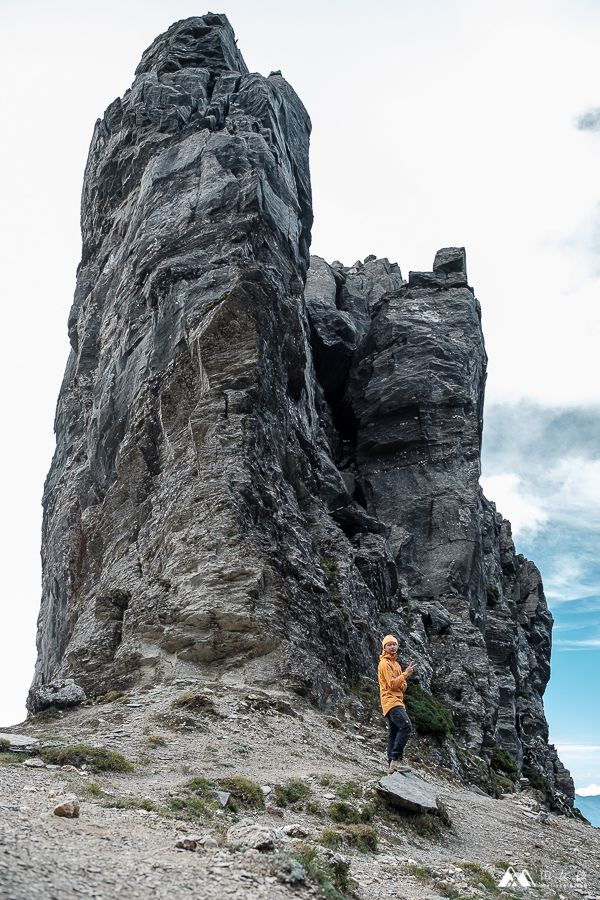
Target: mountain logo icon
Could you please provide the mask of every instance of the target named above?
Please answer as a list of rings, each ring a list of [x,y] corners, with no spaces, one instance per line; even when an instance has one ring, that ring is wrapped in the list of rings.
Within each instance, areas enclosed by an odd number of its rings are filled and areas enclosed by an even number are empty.
[[[517,873],[513,867],[509,866],[498,884],[498,887],[519,887],[528,888],[535,887],[535,884],[528,871],[525,868],[521,873]]]

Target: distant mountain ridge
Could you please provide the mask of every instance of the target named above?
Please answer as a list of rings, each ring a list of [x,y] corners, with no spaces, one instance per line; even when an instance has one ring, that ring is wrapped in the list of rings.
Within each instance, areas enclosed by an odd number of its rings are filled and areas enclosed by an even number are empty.
[[[575,796],[575,805],[594,827],[600,827],[600,795],[582,796],[576,793]]]

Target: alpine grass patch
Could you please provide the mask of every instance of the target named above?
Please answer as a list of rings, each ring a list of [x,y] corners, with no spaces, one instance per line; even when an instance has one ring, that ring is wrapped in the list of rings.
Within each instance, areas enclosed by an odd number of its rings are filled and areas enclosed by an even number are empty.
[[[413,876],[422,881],[426,881],[431,879],[433,874],[432,870],[427,867],[420,866],[417,864],[410,863],[403,866],[403,869],[405,873]]]
[[[171,705],[173,709],[180,709],[191,710],[208,713],[213,715],[217,715],[214,703],[210,698],[202,694],[197,693],[185,692],[180,695],[172,701]]]
[[[479,884],[488,890],[495,892],[497,892],[497,886],[494,878],[489,871],[477,863],[471,862],[458,862],[457,866],[468,872],[475,877],[473,879],[475,884]]]
[[[94,747],[90,745],[81,743],[64,747],[49,747],[41,748],[39,752],[40,757],[48,764],[59,765],[71,765],[79,767],[85,764],[95,773],[103,771],[111,771],[125,773],[134,771],[134,765],[120,753],[101,747]]]
[[[329,849],[335,850],[342,844],[344,839],[342,833],[339,829],[329,828],[324,828],[319,837],[319,843]]]
[[[209,782],[204,777],[194,777],[186,782],[181,788],[178,795],[169,797],[167,801],[168,808],[182,818],[190,820],[210,818],[216,805]]]
[[[14,752],[9,750],[10,751],[0,751],[0,764],[5,765],[14,765],[18,766],[22,764],[24,755],[23,753]]]
[[[223,790],[230,793],[234,800],[246,806],[262,809],[265,804],[264,799],[264,795],[260,786],[246,777],[238,775],[231,775],[219,780],[219,787]]]
[[[363,790],[361,785],[353,781],[349,781],[336,785],[335,790],[338,797],[342,800],[347,800],[351,798],[358,799],[362,798]]]
[[[284,807],[294,804],[306,798],[310,793],[310,788],[301,781],[297,779],[291,779],[284,785],[275,785],[275,797],[279,806]]]

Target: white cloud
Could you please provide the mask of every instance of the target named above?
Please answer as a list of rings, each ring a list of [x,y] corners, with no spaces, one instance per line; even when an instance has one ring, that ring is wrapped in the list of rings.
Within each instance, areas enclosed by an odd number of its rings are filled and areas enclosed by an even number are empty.
[[[552,566],[548,571],[544,579],[545,591],[547,598],[552,601],[554,605],[576,601],[589,600],[598,596],[600,592],[598,584],[593,580],[589,581],[590,575],[583,560],[573,556],[556,556],[552,562]]]
[[[600,794],[600,786],[595,784],[591,784],[586,787],[576,788],[576,793],[581,796],[595,796]]]
[[[526,499],[522,493],[522,481],[520,477],[512,472],[481,477],[480,482],[486,496],[495,503],[499,512],[511,521],[513,537],[526,530],[535,532],[547,522],[548,516],[539,505]]]
[[[593,638],[595,639],[573,640],[556,640],[552,643],[555,648],[566,649],[600,648],[600,638]]]

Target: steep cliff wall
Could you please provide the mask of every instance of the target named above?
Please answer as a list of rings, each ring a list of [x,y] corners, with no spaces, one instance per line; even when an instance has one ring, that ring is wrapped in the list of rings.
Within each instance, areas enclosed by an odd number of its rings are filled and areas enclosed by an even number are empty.
[[[308,158],[310,120],[298,97],[280,74],[249,74],[225,16],[208,15],[176,23],[145,52],[130,91],[112,104],[95,127],[84,183],[82,207],[83,254],[69,326],[71,351],[56,411],[57,448],[44,492],[43,593],[38,632],[38,659],[32,692],[57,677],[73,677],[89,694],[192,672],[256,684],[285,684],[328,709],[338,708],[358,675],[373,677],[382,632],[395,630],[405,655],[417,659],[421,683],[452,710],[462,744],[487,757],[497,742],[520,762],[525,756],[568,796],[573,787],[548,743],[541,697],[548,679],[552,623],[536,567],[514,553],[509,526],[483,497],[478,483],[486,359],[477,300],[467,282],[464,250],[440,250],[431,273],[411,273],[406,283],[397,265],[370,257],[350,268],[308,256],[312,218]]]

